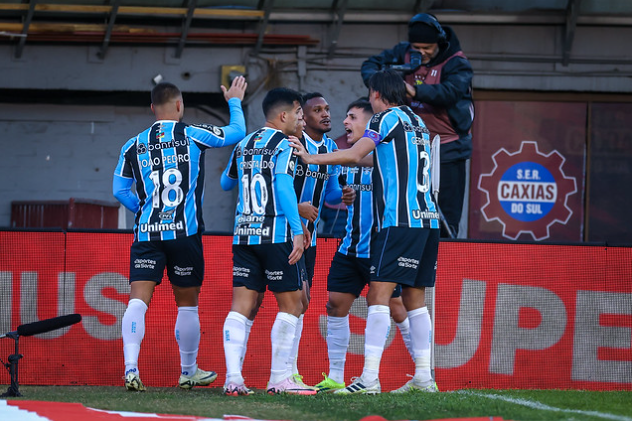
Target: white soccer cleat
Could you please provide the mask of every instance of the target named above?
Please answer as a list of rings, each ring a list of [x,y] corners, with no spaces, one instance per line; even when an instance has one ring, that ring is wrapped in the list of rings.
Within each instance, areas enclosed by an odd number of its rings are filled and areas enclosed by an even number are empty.
[[[146,391],[146,387],[143,384],[138,374],[136,373],[128,373],[125,378],[125,386],[127,390],[132,391]]]
[[[307,395],[314,395],[318,392],[311,387],[298,385],[294,380],[292,375],[284,380],[278,383],[272,384],[268,382],[267,391],[268,394],[284,394]]]
[[[197,368],[196,372],[191,376],[187,376],[183,374],[179,377],[179,387],[183,389],[189,389],[195,386],[206,386],[210,384],[217,379],[217,373],[213,371],[205,371]]]
[[[432,381],[426,384],[421,385],[414,382],[414,378],[405,384],[401,387],[395,390],[393,390],[389,393],[400,393],[398,394],[407,393],[434,393],[439,392],[436,382]]]
[[[250,395],[254,393],[251,389],[247,388],[244,384],[229,383],[224,386],[223,391],[224,395],[229,396],[243,396]]]
[[[381,386],[379,380],[377,380],[372,384],[365,382],[361,377],[352,378],[352,383],[348,386],[342,389],[337,390],[333,393],[340,394],[367,394],[372,395],[381,393]]]

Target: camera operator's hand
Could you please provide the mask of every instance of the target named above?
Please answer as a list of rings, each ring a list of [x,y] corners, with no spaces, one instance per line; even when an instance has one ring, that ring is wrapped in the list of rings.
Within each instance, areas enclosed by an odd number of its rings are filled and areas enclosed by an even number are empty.
[[[414,87],[408,83],[405,83],[406,86],[407,96],[414,99],[415,95],[416,95],[416,91]]]

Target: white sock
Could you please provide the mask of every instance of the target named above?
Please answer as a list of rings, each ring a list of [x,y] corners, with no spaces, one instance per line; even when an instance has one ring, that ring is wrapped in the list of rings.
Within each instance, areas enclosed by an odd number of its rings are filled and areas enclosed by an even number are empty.
[[[182,306],[178,308],[178,313],[175,325],[175,336],[179,347],[181,362],[181,374],[188,376],[194,375],[197,370],[197,358],[199,347],[201,333],[200,332],[200,324],[197,306]]]
[[[410,333],[410,325],[408,317],[400,323],[396,323],[397,326],[401,334],[406,347],[413,360],[414,360],[414,357],[412,345]]]
[[[122,331],[125,371],[126,376],[130,372],[134,372],[138,374],[138,359],[140,350],[140,346],[145,334],[145,314],[148,307],[141,299],[130,299],[127,308],[122,319]]]
[[[272,354],[270,383],[279,383],[291,375],[287,365],[294,341],[295,332],[298,322],[298,318],[288,313],[278,312],[271,331],[271,354]]]
[[[299,374],[298,370],[297,361],[299,349],[300,340],[302,335],[304,314],[302,314],[298,317],[298,321],[296,326],[295,335],[292,348],[291,353],[288,360],[288,368],[292,374]]]
[[[388,306],[380,305],[368,306],[368,313],[365,331],[365,360],[363,372],[361,377],[364,382],[371,384],[378,380],[379,376],[379,370],[381,358],[390,329],[390,310]]]
[[[344,383],[344,371],[346,358],[346,354],[348,349],[350,337],[349,316],[339,317],[328,316],[327,323],[327,342],[329,362],[329,377],[336,382],[340,383]]]
[[[241,373],[242,361],[242,356],[244,353],[246,339],[247,323],[247,317],[235,311],[230,311],[227,316],[223,328],[223,343],[225,355],[227,373],[226,374],[226,384],[232,382],[238,384],[242,384],[244,380]]]
[[[243,364],[245,359],[250,332],[254,321],[249,319],[246,319],[245,324],[245,337],[240,360],[240,372],[243,368]]]
[[[422,307],[408,312],[408,317],[410,321],[410,328],[415,364],[415,374],[413,380],[418,384],[424,384],[432,381],[430,365],[431,352],[430,348],[431,320],[426,307]]]

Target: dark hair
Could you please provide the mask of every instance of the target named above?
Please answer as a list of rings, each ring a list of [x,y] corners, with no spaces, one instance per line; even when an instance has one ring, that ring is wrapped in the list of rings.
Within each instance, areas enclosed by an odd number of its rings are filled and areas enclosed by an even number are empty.
[[[299,102],[301,104],[302,97],[297,91],[287,88],[281,87],[279,88],[274,88],[268,92],[263,100],[262,105],[264,116],[268,119],[272,118],[274,113],[276,113],[279,107],[289,107],[293,106],[295,101]]]
[[[377,72],[371,76],[368,82],[368,86],[370,90],[379,93],[383,100],[390,104],[402,105],[406,103],[406,86],[400,74],[396,71],[392,69],[386,69]]]
[[[158,84],[152,89],[151,94],[151,101],[153,105],[158,106],[163,105],[181,96],[181,92],[178,87],[173,84],[167,82],[163,82]]]
[[[347,113],[350,109],[354,108],[358,108],[361,109],[365,112],[368,113],[373,114],[373,110],[371,105],[369,101],[365,98],[363,98],[365,97],[358,99],[349,104],[347,108]]]
[[[311,92],[302,95],[302,104],[304,104],[308,101],[315,98],[324,98],[324,97],[321,93],[317,92]]]

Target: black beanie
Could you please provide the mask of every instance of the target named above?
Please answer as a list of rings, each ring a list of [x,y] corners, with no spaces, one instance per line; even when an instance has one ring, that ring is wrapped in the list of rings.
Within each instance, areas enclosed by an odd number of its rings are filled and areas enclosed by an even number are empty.
[[[408,31],[409,39],[409,43],[426,43],[424,44],[438,43],[439,39],[439,32],[432,26],[422,22],[418,22],[410,26]]]

